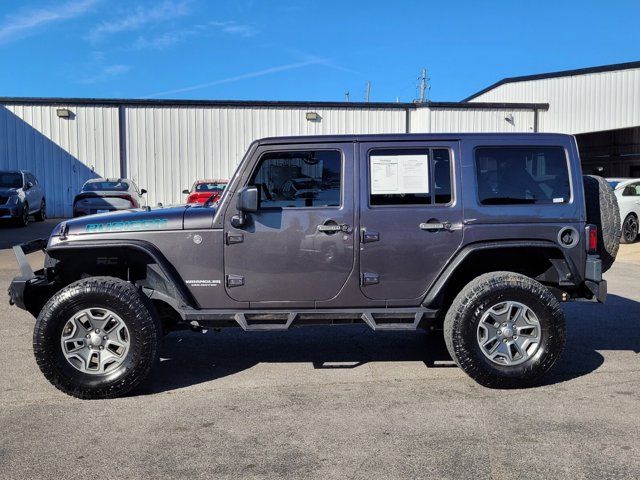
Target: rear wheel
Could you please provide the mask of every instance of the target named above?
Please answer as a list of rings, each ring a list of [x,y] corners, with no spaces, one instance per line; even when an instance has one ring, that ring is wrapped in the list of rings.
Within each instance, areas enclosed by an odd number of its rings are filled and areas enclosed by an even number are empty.
[[[496,388],[514,388],[530,386],[538,382],[542,376],[552,368],[563,349],[565,341],[565,320],[558,301],[543,285],[528,277],[513,272],[493,272],[479,277],[471,282],[459,293],[447,313],[444,324],[444,334],[447,348],[453,359],[468,375],[484,386]]]
[[[147,377],[156,361],[161,334],[160,324],[148,299],[132,284],[113,277],[92,277],[73,283],[59,292],[45,305],[37,319],[34,334],[34,352],[38,365],[45,376],[55,387],[68,394],[83,399],[109,398],[123,395],[136,387]]]
[[[625,219],[622,226],[622,230],[621,243],[627,244],[635,242],[637,238],[638,234],[639,226],[638,219],[634,214],[629,214]]]
[[[35,214],[35,220],[40,222],[46,220],[46,201],[43,199],[41,203],[39,211]]]

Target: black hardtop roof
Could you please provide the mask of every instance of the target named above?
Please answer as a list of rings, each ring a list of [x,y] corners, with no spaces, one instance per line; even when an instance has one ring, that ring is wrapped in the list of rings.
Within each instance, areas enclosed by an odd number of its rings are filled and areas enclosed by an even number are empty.
[[[527,139],[546,139],[573,137],[571,135],[556,133],[531,133],[523,132],[521,133],[421,133],[399,134],[364,134],[330,135],[296,136],[268,137],[257,140],[260,145],[291,143],[326,143],[349,142],[372,142],[425,141],[434,141],[457,140],[477,138],[482,138],[484,139],[493,137],[500,138]]]

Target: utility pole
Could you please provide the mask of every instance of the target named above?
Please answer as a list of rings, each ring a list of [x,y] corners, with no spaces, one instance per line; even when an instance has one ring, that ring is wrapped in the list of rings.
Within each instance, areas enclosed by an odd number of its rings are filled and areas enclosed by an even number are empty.
[[[345,97],[345,102],[349,102],[350,100],[350,95],[349,91],[347,91],[344,93]]]
[[[419,101],[420,103],[424,103],[426,99],[427,79],[426,68],[422,68],[422,71],[420,79],[420,94]]]
[[[370,81],[367,81],[365,95],[365,102],[368,103],[369,103],[370,99],[371,83]]]

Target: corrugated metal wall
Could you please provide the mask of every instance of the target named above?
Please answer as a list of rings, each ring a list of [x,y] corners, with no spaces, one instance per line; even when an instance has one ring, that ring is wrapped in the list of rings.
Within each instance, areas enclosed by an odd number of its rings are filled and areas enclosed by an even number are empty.
[[[585,132],[626,128],[640,125],[640,68],[534,80],[521,81],[503,84],[471,100],[471,102],[542,102],[550,104],[549,110],[540,116],[540,131],[577,134]]]
[[[127,174],[137,182],[140,187],[149,190],[148,199],[150,206],[160,202],[165,204],[184,202],[182,190],[190,188],[193,181],[199,178],[230,178],[250,143],[260,137],[294,135],[369,133],[405,133],[405,110],[401,108],[395,109],[294,108],[254,107],[238,108],[204,107],[126,107],[126,142]],[[319,122],[306,120],[305,115],[307,111],[317,112],[320,118]]]
[[[404,133],[407,129],[407,107],[411,132],[530,132],[535,130],[535,112],[530,108],[508,108],[486,105],[481,108],[458,108],[455,104],[426,106],[410,105],[306,105],[154,104],[123,102],[126,174],[148,191],[149,204],[183,202],[183,191],[197,178],[230,178],[251,141],[266,136],[364,133]],[[120,121],[118,100],[92,104],[81,101],[68,107],[75,114],[70,119],[58,118],[55,111],[64,105],[14,101],[0,106],[0,168],[22,168],[32,170],[46,187],[50,217],[71,215],[72,199],[84,181],[93,176],[120,177]],[[502,85],[478,97],[472,101],[550,103],[549,111],[538,110],[538,130],[575,133],[640,125],[640,68],[620,71],[529,81]],[[317,121],[306,120],[305,115],[309,110],[320,115]]]
[[[70,106],[76,117],[69,119],[59,118],[56,114],[56,109],[63,106],[19,105],[0,105],[0,169],[25,169],[33,172],[45,188],[49,216],[71,216],[73,196],[87,179],[97,176],[119,176],[118,108],[93,106],[89,107]]]
[[[420,108],[411,111],[411,133],[481,132],[534,132],[535,115],[532,110],[473,109],[436,108],[432,109],[426,108]]]

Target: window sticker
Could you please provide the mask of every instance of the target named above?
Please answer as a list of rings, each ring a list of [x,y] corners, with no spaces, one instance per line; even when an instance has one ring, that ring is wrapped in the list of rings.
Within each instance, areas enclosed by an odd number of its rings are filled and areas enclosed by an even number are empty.
[[[386,194],[408,194],[429,193],[428,154],[420,155],[371,155],[370,160],[371,182],[370,188],[373,195]]]

